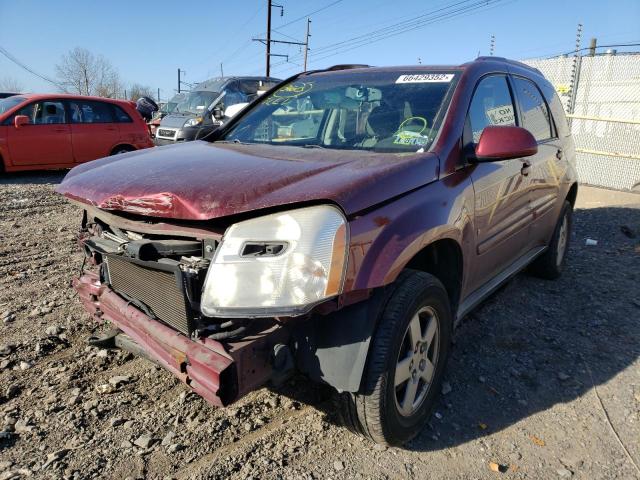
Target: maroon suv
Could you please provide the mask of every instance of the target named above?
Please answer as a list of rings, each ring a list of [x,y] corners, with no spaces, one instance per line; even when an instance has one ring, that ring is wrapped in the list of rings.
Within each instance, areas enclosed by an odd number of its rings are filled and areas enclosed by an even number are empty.
[[[474,307],[525,266],[545,278],[559,276],[567,249],[577,187],[573,144],[560,101],[539,71],[516,62],[490,57],[453,67],[414,66],[378,68],[342,66],[295,75],[258,99],[207,140],[137,152],[80,165],[69,173],[57,190],[84,209],[80,241],[86,257],[82,275],[73,282],[86,309],[99,321],[109,321],[115,329],[92,341],[97,345],[122,347],[157,361],[214,405],[225,406],[264,384],[281,382],[295,370],[337,389],[353,428],[377,442],[400,444],[415,436],[425,423],[440,389],[454,327]]]

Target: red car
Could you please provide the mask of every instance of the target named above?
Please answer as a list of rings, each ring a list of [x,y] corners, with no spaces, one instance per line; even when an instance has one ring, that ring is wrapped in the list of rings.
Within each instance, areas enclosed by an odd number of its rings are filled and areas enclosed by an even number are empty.
[[[50,95],[28,94],[13,96],[0,100],[0,169],[8,172],[24,170],[69,168],[81,163],[107,156],[154,146],[147,126],[132,102],[95,97],[71,95]]]

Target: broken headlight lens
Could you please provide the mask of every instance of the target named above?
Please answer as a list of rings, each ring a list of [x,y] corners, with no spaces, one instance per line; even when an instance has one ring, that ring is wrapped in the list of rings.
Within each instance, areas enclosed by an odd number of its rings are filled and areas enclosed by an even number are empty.
[[[226,232],[207,273],[201,303],[201,310],[207,316],[230,317],[255,317],[300,315],[310,310],[312,306],[323,300],[338,295],[342,290],[347,254],[348,236],[346,219],[338,208],[326,204],[269,215],[233,224]]]

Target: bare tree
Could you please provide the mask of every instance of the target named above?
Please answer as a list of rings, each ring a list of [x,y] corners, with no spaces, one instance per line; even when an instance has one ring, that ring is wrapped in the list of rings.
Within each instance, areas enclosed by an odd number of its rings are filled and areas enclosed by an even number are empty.
[[[146,96],[154,98],[154,93],[152,88],[148,86],[139,84],[134,82],[127,90],[128,98],[131,100],[137,100],[141,97]]]
[[[19,81],[12,77],[4,77],[0,79],[0,91],[14,93],[20,92],[23,90],[23,86]]]
[[[77,47],[61,57],[61,62],[55,66],[57,76],[66,91],[84,95],[94,95],[114,98],[122,92],[122,84],[118,73],[108,60],[101,55],[97,56],[83,48]]]

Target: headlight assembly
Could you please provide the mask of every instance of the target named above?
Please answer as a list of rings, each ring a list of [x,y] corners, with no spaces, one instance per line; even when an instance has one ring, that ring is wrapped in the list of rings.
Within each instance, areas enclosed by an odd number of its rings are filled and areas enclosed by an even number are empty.
[[[347,256],[348,236],[346,219],[338,208],[326,204],[277,213],[237,223],[228,228],[208,270],[204,286],[201,304],[202,311],[206,316],[235,317],[293,316],[305,313],[321,301],[337,295],[342,291]]]
[[[192,127],[200,125],[202,123],[203,119],[202,117],[196,117],[187,120],[184,125],[184,127]]]

